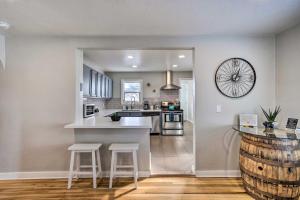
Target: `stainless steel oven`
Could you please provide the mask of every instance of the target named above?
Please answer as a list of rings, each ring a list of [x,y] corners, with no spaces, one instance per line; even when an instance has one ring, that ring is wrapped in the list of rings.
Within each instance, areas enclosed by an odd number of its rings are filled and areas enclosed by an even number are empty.
[[[172,111],[168,110],[169,111],[165,110],[166,111],[162,111],[162,135],[182,135],[184,134],[183,111],[181,110]]]
[[[83,104],[83,117],[86,118],[90,117],[95,115],[95,104]]]

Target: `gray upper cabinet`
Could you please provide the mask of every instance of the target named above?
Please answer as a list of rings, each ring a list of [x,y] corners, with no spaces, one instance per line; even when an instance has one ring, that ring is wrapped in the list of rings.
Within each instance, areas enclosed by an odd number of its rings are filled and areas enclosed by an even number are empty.
[[[91,68],[90,68],[85,65],[83,67],[83,89],[82,87],[83,91],[83,96],[90,96],[90,84],[91,84],[90,82]]]
[[[112,98],[113,88],[112,78],[111,80],[109,77],[109,93],[108,98]]]
[[[103,74],[92,69],[85,65],[83,65],[83,93],[84,97],[88,97],[105,98],[112,98],[112,79]]]
[[[106,77],[107,76],[103,75],[102,80],[102,98],[106,98]]]
[[[109,79],[110,78],[106,77],[106,98],[109,98]]]
[[[99,73],[98,74],[97,89],[97,97],[102,98],[102,84],[103,74]]]
[[[98,72],[97,72],[93,70],[91,72],[91,91],[90,93],[92,97],[96,97],[97,95],[97,86],[98,76]]]

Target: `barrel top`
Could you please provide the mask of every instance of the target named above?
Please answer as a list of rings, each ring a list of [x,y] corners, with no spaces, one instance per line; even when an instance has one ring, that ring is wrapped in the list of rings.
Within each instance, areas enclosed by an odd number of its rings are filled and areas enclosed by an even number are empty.
[[[287,139],[300,140],[300,133],[296,132],[292,130],[275,129],[271,131],[266,131],[265,128],[255,127],[236,126],[232,126],[235,131],[239,131],[239,132],[248,134],[259,137],[269,139]]]

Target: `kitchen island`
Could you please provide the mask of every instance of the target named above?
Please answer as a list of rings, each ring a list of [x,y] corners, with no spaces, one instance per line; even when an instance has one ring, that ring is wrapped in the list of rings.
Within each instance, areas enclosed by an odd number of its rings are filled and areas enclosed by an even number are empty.
[[[103,171],[107,176],[110,169],[110,165],[111,153],[108,148],[111,143],[139,143],[138,158],[139,171],[139,175],[145,177],[150,176],[150,130],[152,127],[151,117],[122,117],[120,121],[115,122],[111,121],[110,117],[104,117],[120,110],[111,110],[103,110],[98,113],[93,117],[78,120],[73,123],[66,125],[65,128],[69,128],[74,129],[75,143],[102,143],[103,145],[100,150],[102,166]],[[130,163],[132,159],[129,155],[119,155],[119,161],[123,164]]]

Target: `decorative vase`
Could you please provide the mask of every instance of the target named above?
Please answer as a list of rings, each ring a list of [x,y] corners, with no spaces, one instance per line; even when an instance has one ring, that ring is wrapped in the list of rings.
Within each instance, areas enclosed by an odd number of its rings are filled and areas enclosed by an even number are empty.
[[[270,130],[274,129],[274,127],[273,122],[265,121],[263,124],[265,128],[265,130]]]
[[[274,130],[275,129],[277,129],[279,125],[279,123],[275,121],[273,122],[272,122]]]
[[[122,116],[115,115],[111,115],[113,116],[110,116],[112,121],[120,121],[121,117]]]

